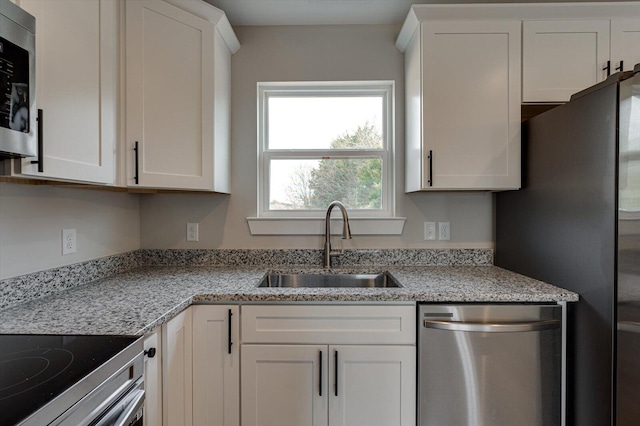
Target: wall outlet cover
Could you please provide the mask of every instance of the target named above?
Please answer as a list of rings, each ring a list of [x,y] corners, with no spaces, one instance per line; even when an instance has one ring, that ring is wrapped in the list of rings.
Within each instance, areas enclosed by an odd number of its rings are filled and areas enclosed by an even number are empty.
[[[199,224],[197,223],[187,223],[187,231],[186,240],[190,242],[195,242],[199,241]]]
[[[424,222],[424,240],[436,240],[436,223],[434,222]]]
[[[450,240],[450,222],[439,222],[439,240]]]
[[[62,229],[62,255],[66,255],[78,252],[77,251],[76,229]]]

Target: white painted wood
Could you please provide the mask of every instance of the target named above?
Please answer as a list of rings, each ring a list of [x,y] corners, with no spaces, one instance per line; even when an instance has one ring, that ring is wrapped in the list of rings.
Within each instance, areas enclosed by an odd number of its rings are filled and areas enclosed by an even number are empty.
[[[422,37],[421,28],[418,27],[405,51],[405,126],[406,130],[405,147],[405,192],[412,192],[422,189],[423,163],[423,135],[422,84]]]
[[[230,193],[231,187],[230,165],[231,163],[230,150],[231,102],[231,53],[219,31],[216,30],[214,40],[214,121],[213,186],[213,190],[217,192]]]
[[[603,70],[609,59],[609,43],[610,24],[608,19],[576,21],[524,21],[523,26],[523,102],[562,102],[569,101],[571,95],[603,80],[607,77],[607,72]],[[611,68],[611,73],[616,72]]]
[[[280,218],[248,217],[247,221],[252,235],[324,235],[325,231],[325,222],[323,218]],[[388,218],[351,218],[350,216],[349,221],[352,235],[400,235],[402,234],[406,218],[402,217]],[[331,219],[331,234],[336,235],[341,235],[342,231],[342,219]]]
[[[113,184],[115,173],[115,149],[117,129],[118,23],[119,2],[115,0],[20,0],[18,5],[36,17],[36,106],[44,111],[43,129],[44,147],[44,173],[39,173],[31,158],[22,160],[18,172],[27,176],[57,180],[66,180]]]
[[[497,22],[438,22],[422,22],[422,98],[423,120],[422,190],[495,190],[516,189],[520,187],[520,157],[521,51],[520,22],[511,21]],[[429,171],[429,151],[433,152],[433,169]],[[411,157],[406,162],[415,161]]]
[[[332,384],[329,400],[329,426],[365,425],[370,426],[414,426],[416,422],[416,346],[330,346],[330,380]],[[334,368],[338,368],[338,396],[334,395]],[[333,363],[336,350],[338,354],[338,364]]]
[[[326,426],[328,422],[328,357],[326,345],[250,345],[243,344],[241,354],[242,368],[241,377],[242,399],[242,426]],[[322,377],[320,378],[320,351],[323,351],[322,364]],[[320,379],[322,380],[323,392],[320,396]]]
[[[611,21],[611,62],[614,69],[620,66],[620,61],[623,61],[623,71],[633,70],[634,65],[640,62],[640,10],[638,13],[639,16],[634,19],[615,19]]]
[[[163,402],[163,426],[192,426],[192,420],[193,364],[192,341],[192,310],[188,308],[166,323],[162,325],[162,336]]]
[[[416,319],[415,306],[391,306],[317,305],[313,306],[279,305],[248,305],[243,307],[242,318],[241,317],[243,342],[248,343],[290,343],[321,344],[415,344],[416,336]]]
[[[139,141],[139,187],[213,190],[214,46],[214,28],[213,24],[165,2],[156,0],[138,0],[126,2],[127,147],[126,153],[129,157],[127,185],[134,185],[134,142]]]
[[[143,411],[144,413],[144,422],[145,426],[158,426],[162,425],[162,365],[161,328],[159,327],[144,339],[144,350],[146,351],[152,348],[156,348],[156,354],[152,359],[145,355],[144,363],[145,399]]]
[[[210,426],[240,426],[240,372],[239,307],[235,305],[197,305],[192,307],[193,317],[193,425]],[[230,355],[228,351],[229,310],[231,313],[231,338],[232,343]]]

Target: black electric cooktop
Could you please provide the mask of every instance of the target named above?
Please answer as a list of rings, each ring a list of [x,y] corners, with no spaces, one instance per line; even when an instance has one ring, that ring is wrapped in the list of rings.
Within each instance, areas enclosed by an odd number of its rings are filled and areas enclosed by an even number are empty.
[[[13,425],[21,421],[46,404],[128,346],[138,339],[134,337],[110,336],[62,336],[40,335],[0,335],[0,426]]]

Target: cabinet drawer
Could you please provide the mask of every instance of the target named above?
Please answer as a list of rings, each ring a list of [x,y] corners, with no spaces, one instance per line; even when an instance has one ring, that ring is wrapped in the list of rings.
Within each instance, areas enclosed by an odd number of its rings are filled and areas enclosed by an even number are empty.
[[[379,305],[371,306],[338,306],[332,305],[310,306],[266,305],[243,306],[241,315],[243,343],[255,343],[362,344],[416,344],[416,307],[407,305],[383,306]]]

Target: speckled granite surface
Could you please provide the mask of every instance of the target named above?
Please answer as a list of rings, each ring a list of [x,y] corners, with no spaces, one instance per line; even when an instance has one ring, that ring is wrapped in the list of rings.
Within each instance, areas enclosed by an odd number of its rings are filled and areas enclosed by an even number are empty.
[[[410,301],[456,302],[529,302],[576,301],[578,296],[571,292],[492,266],[446,266],[338,268],[334,272],[378,271],[387,270],[402,284],[402,288],[371,289],[335,288],[256,288],[257,284],[267,271],[265,267],[216,267],[212,266],[188,267],[172,266],[168,267],[152,266],[126,272],[0,311],[0,333],[87,334],[113,334],[142,335],[169,319],[192,303],[223,302],[260,302],[283,301],[344,302],[362,301],[377,302]]]
[[[261,266],[265,267],[311,265],[322,265],[322,250],[314,249],[262,249],[248,250],[234,249],[154,250],[144,249],[39,272],[8,279],[0,280],[0,309],[9,307],[55,293],[129,270],[145,266]],[[494,251],[487,249],[368,249],[366,250],[347,250],[334,260],[336,266],[376,265],[417,266],[437,265],[442,266],[479,265],[492,265]]]

